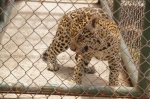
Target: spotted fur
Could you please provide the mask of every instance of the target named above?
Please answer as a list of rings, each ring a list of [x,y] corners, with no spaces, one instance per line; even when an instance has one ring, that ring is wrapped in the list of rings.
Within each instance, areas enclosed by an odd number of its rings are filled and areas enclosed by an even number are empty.
[[[72,81],[78,84],[82,84],[82,76],[85,72],[90,73],[94,73],[96,69],[89,67],[88,68],[89,61],[90,62],[92,57],[94,57],[100,60],[108,60],[110,72],[109,77],[109,85],[118,85],[118,80],[120,64],[120,59],[121,61],[119,48],[120,42],[120,40],[118,32],[118,28],[114,21],[101,9],[99,8],[86,7],[84,8],[80,8],[70,12],[64,15],[61,20],[58,26],[57,32],[52,42],[45,52],[43,54],[43,60],[47,63],[48,67],[48,70],[55,71],[59,70],[59,65],[56,60],[57,55],[65,51],[69,48],[73,51],[76,52],[76,57],[77,63],[75,67],[73,76]]]

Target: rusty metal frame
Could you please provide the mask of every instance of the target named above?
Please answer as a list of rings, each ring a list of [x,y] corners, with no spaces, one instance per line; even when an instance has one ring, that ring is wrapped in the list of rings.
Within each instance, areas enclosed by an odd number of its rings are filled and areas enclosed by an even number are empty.
[[[16,84],[1,82],[0,85],[0,93],[8,93],[25,94],[35,94],[54,95],[60,95],[81,96],[85,96],[104,97],[132,97],[132,98],[144,96],[145,97],[147,97],[148,87],[149,86],[148,79],[147,79],[150,75],[150,65],[146,63],[149,62],[150,62],[150,59],[148,58],[145,59],[144,57],[148,57],[146,53],[150,53],[150,51],[149,47],[145,46],[145,44],[149,43],[150,39],[150,36],[148,36],[149,31],[150,33],[150,28],[148,27],[149,28],[145,31],[143,31],[143,33],[142,45],[144,46],[141,50],[142,55],[141,56],[141,63],[139,75],[139,80],[135,82],[138,82],[138,85],[133,87],[126,87],[120,86],[122,87],[103,86],[98,86],[80,85],[57,85],[47,84],[44,86],[37,86],[29,87],[29,85],[25,85],[21,83],[16,83]],[[145,6],[146,8],[144,12],[145,14],[146,12],[145,17],[143,30],[149,25],[150,25],[150,23],[147,23],[147,18],[150,22],[150,12],[147,12],[147,10],[150,10],[149,5],[150,7],[150,3],[149,0],[145,0],[146,4]],[[118,1],[122,2],[120,1],[122,0],[114,0],[114,6],[116,2],[117,7],[116,5],[114,8],[114,10],[118,8],[120,5],[118,5],[118,2]],[[119,11],[118,9],[114,14],[115,19],[118,19]],[[105,6],[107,3],[108,2],[105,2]],[[146,42],[145,39],[145,38],[147,38]]]

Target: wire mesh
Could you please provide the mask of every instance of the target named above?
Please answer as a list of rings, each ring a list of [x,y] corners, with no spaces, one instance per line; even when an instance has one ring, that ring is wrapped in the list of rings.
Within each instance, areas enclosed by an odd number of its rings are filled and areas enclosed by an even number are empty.
[[[58,63],[61,64],[60,70],[52,72],[47,70],[47,64],[42,60],[41,55],[48,47],[52,42],[56,33],[58,25],[62,16],[72,10],[83,7],[100,7],[97,0],[18,0],[13,3],[12,0],[6,0],[4,8],[2,9],[2,13],[7,17],[8,21],[2,31],[4,34],[2,41],[0,45],[0,85],[3,85],[9,89],[9,91],[0,94],[0,98],[23,98],[58,99],[100,99],[96,98],[100,92],[95,94],[91,97],[81,97],[86,91],[83,87],[83,93],[75,94],[75,96],[66,96],[70,95],[71,89],[69,89],[68,85],[73,75],[74,68],[76,64],[75,56],[75,52],[68,50],[60,54],[57,58]],[[134,1],[126,0],[122,0],[121,7],[121,13],[120,17],[119,28],[127,45],[131,55],[138,69],[140,56],[140,51],[141,47],[140,42],[141,42],[142,26],[144,14],[144,0],[132,0]],[[89,65],[95,67],[96,71],[94,74],[86,74],[83,76],[82,83],[84,85],[91,86],[94,88],[98,88],[95,86],[108,86],[109,80],[109,75],[110,71],[108,61],[102,61],[92,58],[92,59]],[[130,74],[128,73],[123,64],[119,77],[119,87],[133,86],[131,85],[130,78]],[[51,86],[57,84],[57,88],[52,88],[53,90],[51,94],[43,95],[38,94],[42,93],[41,86],[45,86],[47,85]],[[59,86],[61,90],[61,86],[65,86],[67,90],[66,94],[60,95],[55,95]],[[12,7],[10,16],[6,15],[5,12],[8,2]],[[113,94],[107,97],[119,97],[112,89]],[[112,0],[106,0],[109,2],[110,8],[112,8],[113,4]],[[130,91],[126,97],[134,97]],[[22,93],[17,93],[17,90],[22,90]],[[16,93],[10,94],[14,89]],[[13,86],[17,89],[10,88],[10,86]],[[21,94],[25,92],[28,93],[27,95]],[[32,92],[37,91],[33,95]],[[32,87],[34,89],[29,89]],[[27,91],[30,90],[30,93]],[[103,95],[103,93],[100,94]]]
[[[129,48],[131,55],[134,60],[135,64],[139,66],[139,62],[138,64],[140,57],[140,45],[141,47],[140,43],[141,39],[140,39],[142,31],[142,26],[144,15],[144,1],[139,0],[138,2],[133,1],[129,2],[123,2],[122,7],[122,13],[120,17],[121,17],[121,21],[120,25],[121,23],[122,34],[126,43]]]

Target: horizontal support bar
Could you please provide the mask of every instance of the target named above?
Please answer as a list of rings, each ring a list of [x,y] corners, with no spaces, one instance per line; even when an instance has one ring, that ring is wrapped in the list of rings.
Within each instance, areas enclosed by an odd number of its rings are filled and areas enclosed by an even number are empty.
[[[13,83],[4,83],[4,82],[0,84],[0,93],[8,93],[25,94],[35,94],[52,95],[62,95],[79,96],[86,96],[103,97],[131,97],[133,98],[138,97],[142,94],[141,93],[137,91],[138,90],[133,87],[117,87],[105,86],[101,86],[83,85],[68,85],[60,84],[62,85],[56,84],[46,84],[45,86],[29,85],[25,85],[21,83],[11,84]]]

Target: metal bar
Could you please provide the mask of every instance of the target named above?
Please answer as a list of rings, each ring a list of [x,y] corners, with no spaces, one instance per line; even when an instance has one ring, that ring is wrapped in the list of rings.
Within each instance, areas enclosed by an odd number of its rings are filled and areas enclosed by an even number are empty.
[[[143,96],[147,96],[148,95],[148,91],[150,87],[150,0],[145,0],[145,7],[144,14],[145,14],[143,26],[143,30],[141,38],[141,50],[140,61],[139,74],[139,78],[138,82],[139,82],[137,87],[142,93],[143,91]]]
[[[5,93],[10,92],[8,93],[25,94],[35,94],[52,95],[64,95],[77,96],[81,95],[82,96],[87,96],[104,97],[134,97],[132,98],[139,97],[141,94],[135,88],[131,87],[116,87],[104,86],[100,86],[78,85],[56,85],[48,84],[44,86],[33,86],[25,85],[21,83],[11,84],[13,83],[4,83],[4,82],[0,84],[0,93]]]
[[[121,47],[120,48],[123,62],[124,62],[125,67],[128,72],[131,82],[133,86],[136,86],[138,79],[138,69],[136,67],[136,65],[135,65],[133,60],[129,52],[125,43],[121,34],[120,33],[121,43]]]

